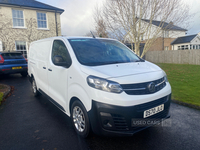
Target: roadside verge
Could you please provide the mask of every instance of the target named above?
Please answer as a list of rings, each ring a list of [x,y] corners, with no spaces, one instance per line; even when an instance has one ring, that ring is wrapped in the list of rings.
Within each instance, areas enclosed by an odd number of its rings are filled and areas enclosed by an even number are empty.
[[[171,101],[177,104],[181,105],[192,108],[200,110],[200,106],[195,105],[183,102],[176,100],[171,99],[173,100]]]
[[[2,102],[2,101],[8,96],[11,91],[11,87],[7,85],[3,84],[0,84],[0,106]]]

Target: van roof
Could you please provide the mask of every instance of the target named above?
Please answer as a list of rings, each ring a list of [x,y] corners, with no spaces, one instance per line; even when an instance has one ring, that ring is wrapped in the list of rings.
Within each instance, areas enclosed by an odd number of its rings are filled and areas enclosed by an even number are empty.
[[[57,37],[53,37],[42,39],[37,41],[31,42],[33,43],[42,42],[43,41],[55,39],[68,39],[66,40],[71,39],[78,39],[82,38],[83,40],[83,38],[88,39],[93,39],[93,37],[81,36],[55,36]],[[104,38],[96,37],[96,39],[109,39],[112,40],[109,38]]]

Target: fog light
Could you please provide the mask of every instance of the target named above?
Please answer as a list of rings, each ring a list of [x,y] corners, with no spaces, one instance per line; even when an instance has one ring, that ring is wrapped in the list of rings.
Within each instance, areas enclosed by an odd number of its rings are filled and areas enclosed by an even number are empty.
[[[103,123],[104,127],[112,127],[112,126],[109,122],[109,120],[104,120]]]
[[[112,115],[110,113],[100,112],[102,124],[104,128],[109,129],[113,128],[114,123],[112,117]]]

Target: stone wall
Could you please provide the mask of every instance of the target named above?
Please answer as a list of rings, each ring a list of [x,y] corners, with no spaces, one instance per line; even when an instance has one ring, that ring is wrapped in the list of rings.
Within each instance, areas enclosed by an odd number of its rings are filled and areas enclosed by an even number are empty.
[[[16,49],[15,42],[18,41],[25,41],[27,45],[27,49],[28,51],[29,44],[34,41],[37,40],[56,36],[56,29],[55,16],[55,12],[46,11],[42,10],[36,10],[32,9],[22,8],[9,7],[1,6],[0,9],[0,41],[2,41],[4,46],[4,50],[8,51],[6,50],[15,51]],[[13,27],[12,10],[13,9],[18,9],[23,11],[24,19],[24,27],[21,28]],[[46,29],[42,29],[37,27],[37,11],[40,12],[46,13],[47,19],[47,27]],[[61,14],[57,13],[58,34],[59,37],[61,34],[61,30],[60,15]]]

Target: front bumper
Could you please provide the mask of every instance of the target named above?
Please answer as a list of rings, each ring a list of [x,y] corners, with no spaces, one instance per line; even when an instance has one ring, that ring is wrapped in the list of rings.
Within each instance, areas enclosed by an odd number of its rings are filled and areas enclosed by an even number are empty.
[[[170,105],[171,99],[171,94],[169,95],[161,98],[150,102],[138,105],[125,107],[106,104],[104,103],[97,102],[93,100],[92,103],[92,108],[88,113],[92,129],[95,134],[110,136],[108,135],[115,136],[130,136],[137,132],[149,127],[153,125],[137,126],[133,125],[133,120],[145,120],[147,121],[148,119],[152,121],[153,120],[159,122],[170,117],[169,112]],[[160,105],[164,103],[164,110],[147,118],[143,119],[143,115],[144,111],[155,107]]]

